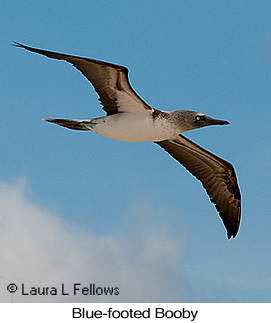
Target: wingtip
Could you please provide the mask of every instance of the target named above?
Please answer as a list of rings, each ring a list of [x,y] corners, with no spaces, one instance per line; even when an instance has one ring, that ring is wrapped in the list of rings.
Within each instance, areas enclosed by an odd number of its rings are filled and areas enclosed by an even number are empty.
[[[241,216],[241,205],[239,205],[239,207],[237,209],[237,214],[235,218],[236,219],[231,227],[228,227],[227,233],[228,235],[228,239],[235,238],[238,234],[240,226]],[[241,196],[239,191],[240,198],[239,196],[239,199],[241,199]],[[224,222],[225,226],[227,225]]]
[[[55,123],[56,119],[51,119],[43,118],[42,121],[48,122]]]
[[[236,233],[235,235],[231,233],[228,232],[227,235],[228,240],[230,240],[232,237],[234,239],[236,237]]]
[[[236,229],[238,230],[232,231],[227,231],[227,238],[230,240],[232,237],[234,240],[234,237],[235,239],[239,230],[239,228]]]
[[[12,46],[24,48],[25,46],[22,44],[18,42],[14,41],[13,40]]]
[[[26,50],[32,51],[35,49],[33,48],[18,42],[16,42],[15,41],[11,44],[15,47],[22,48]]]

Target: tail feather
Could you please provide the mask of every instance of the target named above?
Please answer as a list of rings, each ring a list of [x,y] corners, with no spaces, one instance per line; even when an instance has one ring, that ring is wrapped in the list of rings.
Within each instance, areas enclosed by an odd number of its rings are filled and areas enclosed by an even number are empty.
[[[60,126],[68,128],[74,130],[87,131],[92,130],[92,129],[95,124],[85,120],[79,120],[61,119],[43,119],[44,121],[54,123]]]

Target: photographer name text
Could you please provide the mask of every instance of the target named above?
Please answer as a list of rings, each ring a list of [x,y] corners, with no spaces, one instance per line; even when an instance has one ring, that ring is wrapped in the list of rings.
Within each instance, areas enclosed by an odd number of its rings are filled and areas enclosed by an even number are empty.
[[[94,282],[87,285],[84,285],[80,283],[75,283],[69,287],[64,284],[60,284],[62,285],[58,287],[54,286],[47,287],[49,286],[29,286],[23,283],[19,285],[12,283],[7,286],[7,290],[11,293],[16,293],[14,292],[20,293],[24,296],[45,296],[50,295],[55,296],[60,295],[67,296],[71,295],[98,296],[111,296],[120,294],[120,287],[97,286]]]

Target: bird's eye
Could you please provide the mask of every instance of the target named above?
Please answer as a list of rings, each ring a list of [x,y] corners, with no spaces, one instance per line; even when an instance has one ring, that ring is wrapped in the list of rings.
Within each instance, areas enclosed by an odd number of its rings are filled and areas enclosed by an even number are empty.
[[[197,115],[195,118],[196,121],[200,121],[201,120],[201,116]]]

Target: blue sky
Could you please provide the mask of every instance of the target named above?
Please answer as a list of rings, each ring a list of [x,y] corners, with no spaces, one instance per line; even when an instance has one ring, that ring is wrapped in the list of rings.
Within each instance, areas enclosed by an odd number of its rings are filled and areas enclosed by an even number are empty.
[[[1,70],[0,187],[1,297],[2,301],[68,301],[62,298],[23,297],[19,294],[7,295],[5,288],[7,282],[25,283],[29,285],[46,286],[77,282],[119,286],[121,291],[118,297],[85,298],[71,297],[70,301],[213,302],[270,302],[271,288],[270,229],[271,225],[269,204],[271,172],[270,121],[271,85],[271,5],[269,1],[81,1],[74,5],[74,1],[25,1],[20,3],[11,0],[1,2]],[[13,40],[35,47],[104,60],[127,66],[130,71],[130,81],[139,95],[153,107],[166,110],[191,109],[231,122],[230,126],[212,127],[190,132],[185,135],[202,146],[234,164],[242,193],[242,220],[238,238],[227,241],[224,227],[201,185],[181,166],[153,143],[126,143],[114,141],[89,132],[75,132],[43,122],[41,118],[91,118],[103,115],[96,94],[89,83],[69,64],[48,59],[11,46]]]

